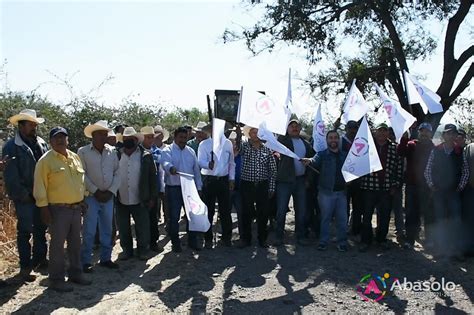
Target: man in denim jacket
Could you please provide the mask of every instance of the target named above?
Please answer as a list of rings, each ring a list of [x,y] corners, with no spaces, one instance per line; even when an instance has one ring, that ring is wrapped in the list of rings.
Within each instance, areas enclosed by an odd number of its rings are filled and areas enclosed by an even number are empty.
[[[336,217],[338,251],[343,252],[347,251],[347,207],[346,184],[341,171],[347,153],[339,149],[339,135],[336,130],[332,130],[327,133],[326,138],[328,146],[326,150],[318,152],[312,159],[301,159],[305,165],[311,165],[317,169],[320,173],[319,178],[319,190],[318,197],[321,214],[321,218],[320,239],[318,249],[322,251],[326,250],[330,239],[330,225],[333,217]]]
[[[36,117],[36,112],[30,109],[26,109],[8,119],[12,125],[18,126],[18,130],[14,137],[7,141],[2,151],[3,159],[7,161],[4,172],[4,178],[6,189],[10,199],[14,202],[18,221],[17,228],[17,245],[19,253],[20,267],[20,278],[25,281],[35,281],[35,276],[31,274],[33,268],[38,267],[44,268],[48,265],[46,260],[47,248],[45,235],[46,227],[41,221],[39,209],[35,205],[35,201],[32,194],[33,190],[33,180],[35,167],[36,163],[45,152],[48,151],[48,145],[44,140],[36,135],[37,126],[45,121],[44,119]],[[33,248],[31,248],[30,239],[33,234]]]

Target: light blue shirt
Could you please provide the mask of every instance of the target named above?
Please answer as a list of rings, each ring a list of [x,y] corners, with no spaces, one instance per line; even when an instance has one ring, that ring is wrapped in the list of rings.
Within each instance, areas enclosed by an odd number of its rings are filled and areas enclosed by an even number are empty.
[[[162,160],[161,160],[163,168],[165,171],[165,184],[171,186],[181,186],[179,174],[173,175],[170,174],[170,168],[175,167],[178,172],[186,173],[193,175],[196,186],[199,191],[202,187],[201,174],[196,155],[193,149],[186,145],[183,150],[175,143],[174,143],[162,150]]]
[[[302,158],[305,157],[306,153],[306,149],[303,140],[299,138],[292,138],[292,141],[294,149],[294,153],[298,156]],[[301,176],[305,174],[305,166],[299,161],[293,158],[295,170],[295,175],[297,176]]]

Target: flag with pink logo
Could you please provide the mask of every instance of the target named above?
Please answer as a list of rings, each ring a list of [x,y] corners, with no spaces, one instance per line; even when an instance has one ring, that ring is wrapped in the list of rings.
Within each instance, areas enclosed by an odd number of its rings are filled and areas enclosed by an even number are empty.
[[[326,130],[324,122],[322,118],[321,110],[321,106],[319,105],[318,104],[315,114],[315,116],[313,124],[313,130],[312,134],[313,140],[313,149],[317,152],[323,151],[323,150],[327,149],[326,132]]]
[[[397,143],[400,143],[400,140],[403,135],[417,119],[414,117],[404,109],[397,103],[392,100],[381,90],[379,86],[375,82],[375,86],[378,93],[383,104],[385,110],[388,116],[396,138]]]
[[[208,211],[207,207],[202,200],[201,200],[196,187],[193,176],[189,174],[179,173],[180,177],[180,181],[185,211],[188,219],[190,231],[205,232],[209,231],[210,225],[208,215]]]
[[[443,112],[443,108],[440,102],[441,98],[440,96],[419,82],[412,76],[407,72],[403,69],[403,73],[405,80],[407,97],[408,97],[409,104],[420,104],[425,114],[429,111],[432,114],[436,113]]]
[[[268,129],[272,132],[282,135],[286,134],[287,125],[291,115],[291,113],[285,105],[274,102],[270,97],[251,89],[247,89],[241,88],[239,107],[237,117],[237,122],[243,123],[254,128],[258,128],[261,123],[265,122]]]
[[[259,127],[258,130],[258,138],[264,141],[264,145],[270,149],[276,152],[280,153],[297,160],[301,160],[301,158],[288,148],[277,140],[273,134],[267,128],[265,122],[262,122]]]
[[[348,121],[358,121],[368,112],[369,108],[362,94],[355,84],[356,80],[354,79],[350,90],[344,105],[343,108],[343,113],[341,117],[341,122],[346,125]]]
[[[383,169],[379,158],[372,135],[365,116],[364,117],[348,154],[342,168],[342,173],[346,182],[349,182],[363,176]]]

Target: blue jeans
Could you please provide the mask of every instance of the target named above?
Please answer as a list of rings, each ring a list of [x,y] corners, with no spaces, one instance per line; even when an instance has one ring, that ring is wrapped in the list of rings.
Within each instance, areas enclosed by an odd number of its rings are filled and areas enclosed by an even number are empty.
[[[304,231],[306,215],[306,189],[304,176],[297,176],[294,182],[277,182],[276,189],[277,213],[276,218],[277,222],[276,231],[276,237],[283,240],[286,215],[290,198],[293,195],[293,200],[295,212],[295,226],[296,238],[300,239],[304,238]]]
[[[169,226],[169,235],[171,239],[173,246],[180,246],[179,231],[179,223],[181,212],[181,210],[184,206],[182,195],[181,186],[166,186],[166,195],[168,202],[169,215],[170,219]],[[189,231],[188,228],[188,223],[186,228],[188,237],[188,244],[192,247],[197,247],[197,232]]]
[[[320,191],[318,195],[319,205],[321,213],[320,239],[319,243],[323,245],[327,245],[330,237],[330,226],[333,216],[336,220],[337,238],[338,245],[347,245],[347,197],[345,191],[338,191],[330,192]]]
[[[114,202],[112,197],[107,203],[100,203],[93,195],[85,198],[88,208],[83,220],[83,241],[81,249],[81,260],[82,264],[91,264],[94,241],[96,232],[97,224],[99,225],[99,238],[101,246],[100,261],[105,262],[111,260],[112,246],[111,242],[112,236],[112,227]]]
[[[36,207],[34,203],[24,203],[15,201],[14,203],[17,217],[17,245],[19,253],[20,266],[22,269],[27,268],[33,268],[36,264],[40,263],[44,260],[46,260],[47,249],[45,233],[47,226],[42,223],[40,215],[40,209]],[[33,248],[31,248],[30,241],[32,235],[33,237]]]
[[[435,244],[440,252],[449,256],[458,254],[461,250],[462,225],[461,216],[461,202],[460,193],[455,191],[438,190],[433,192],[434,220],[434,238]]]

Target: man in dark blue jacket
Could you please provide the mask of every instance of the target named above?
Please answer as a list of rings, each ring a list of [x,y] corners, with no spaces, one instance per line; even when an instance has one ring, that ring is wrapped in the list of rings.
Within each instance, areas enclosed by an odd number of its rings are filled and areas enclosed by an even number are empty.
[[[339,148],[339,135],[336,130],[332,130],[327,133],[326,137],[328,149],[319,152],[311,159],[304,159],[302,160],[305,165],[312,165],[320,172],[319,177],[318,197],[321,215],[320,239],[318,249],[322,251],[326,250],[330,239],[330,225],[334,216],[336,220],[337,230],[337,247],[340,252],[347,252],[347,196],[346,183],[341,172],[347,153]]]
[[[35,205],[35,201],[32,194],[33,190],[33,180],[35,167],[36,163],[45,152],[48,151],[48,146],[45,141],[36,135],[37,125],[44,122],[44,118],[38,118],[35,111],[30,109],[26,109],[17,114],[9,118],[11,124],[18,127],[18,132],[5,145],[2,152],[3,159],[7,161],[4,172],[4,178],[6,189],[10,199],[14,202],[18,222],[17,227],[17,245],[19,253],[20,267],[20,276],[23,281],[35,281],[35,276],[31,273],[34,268],[38,267],[43,268],[47,267],[47,259],[46,261],[47,248],[45,235],[46,227],[41,221],[40,215],[40,211]],[[30,241],[31,235],[33,235],[33,248],[31,248]]]

